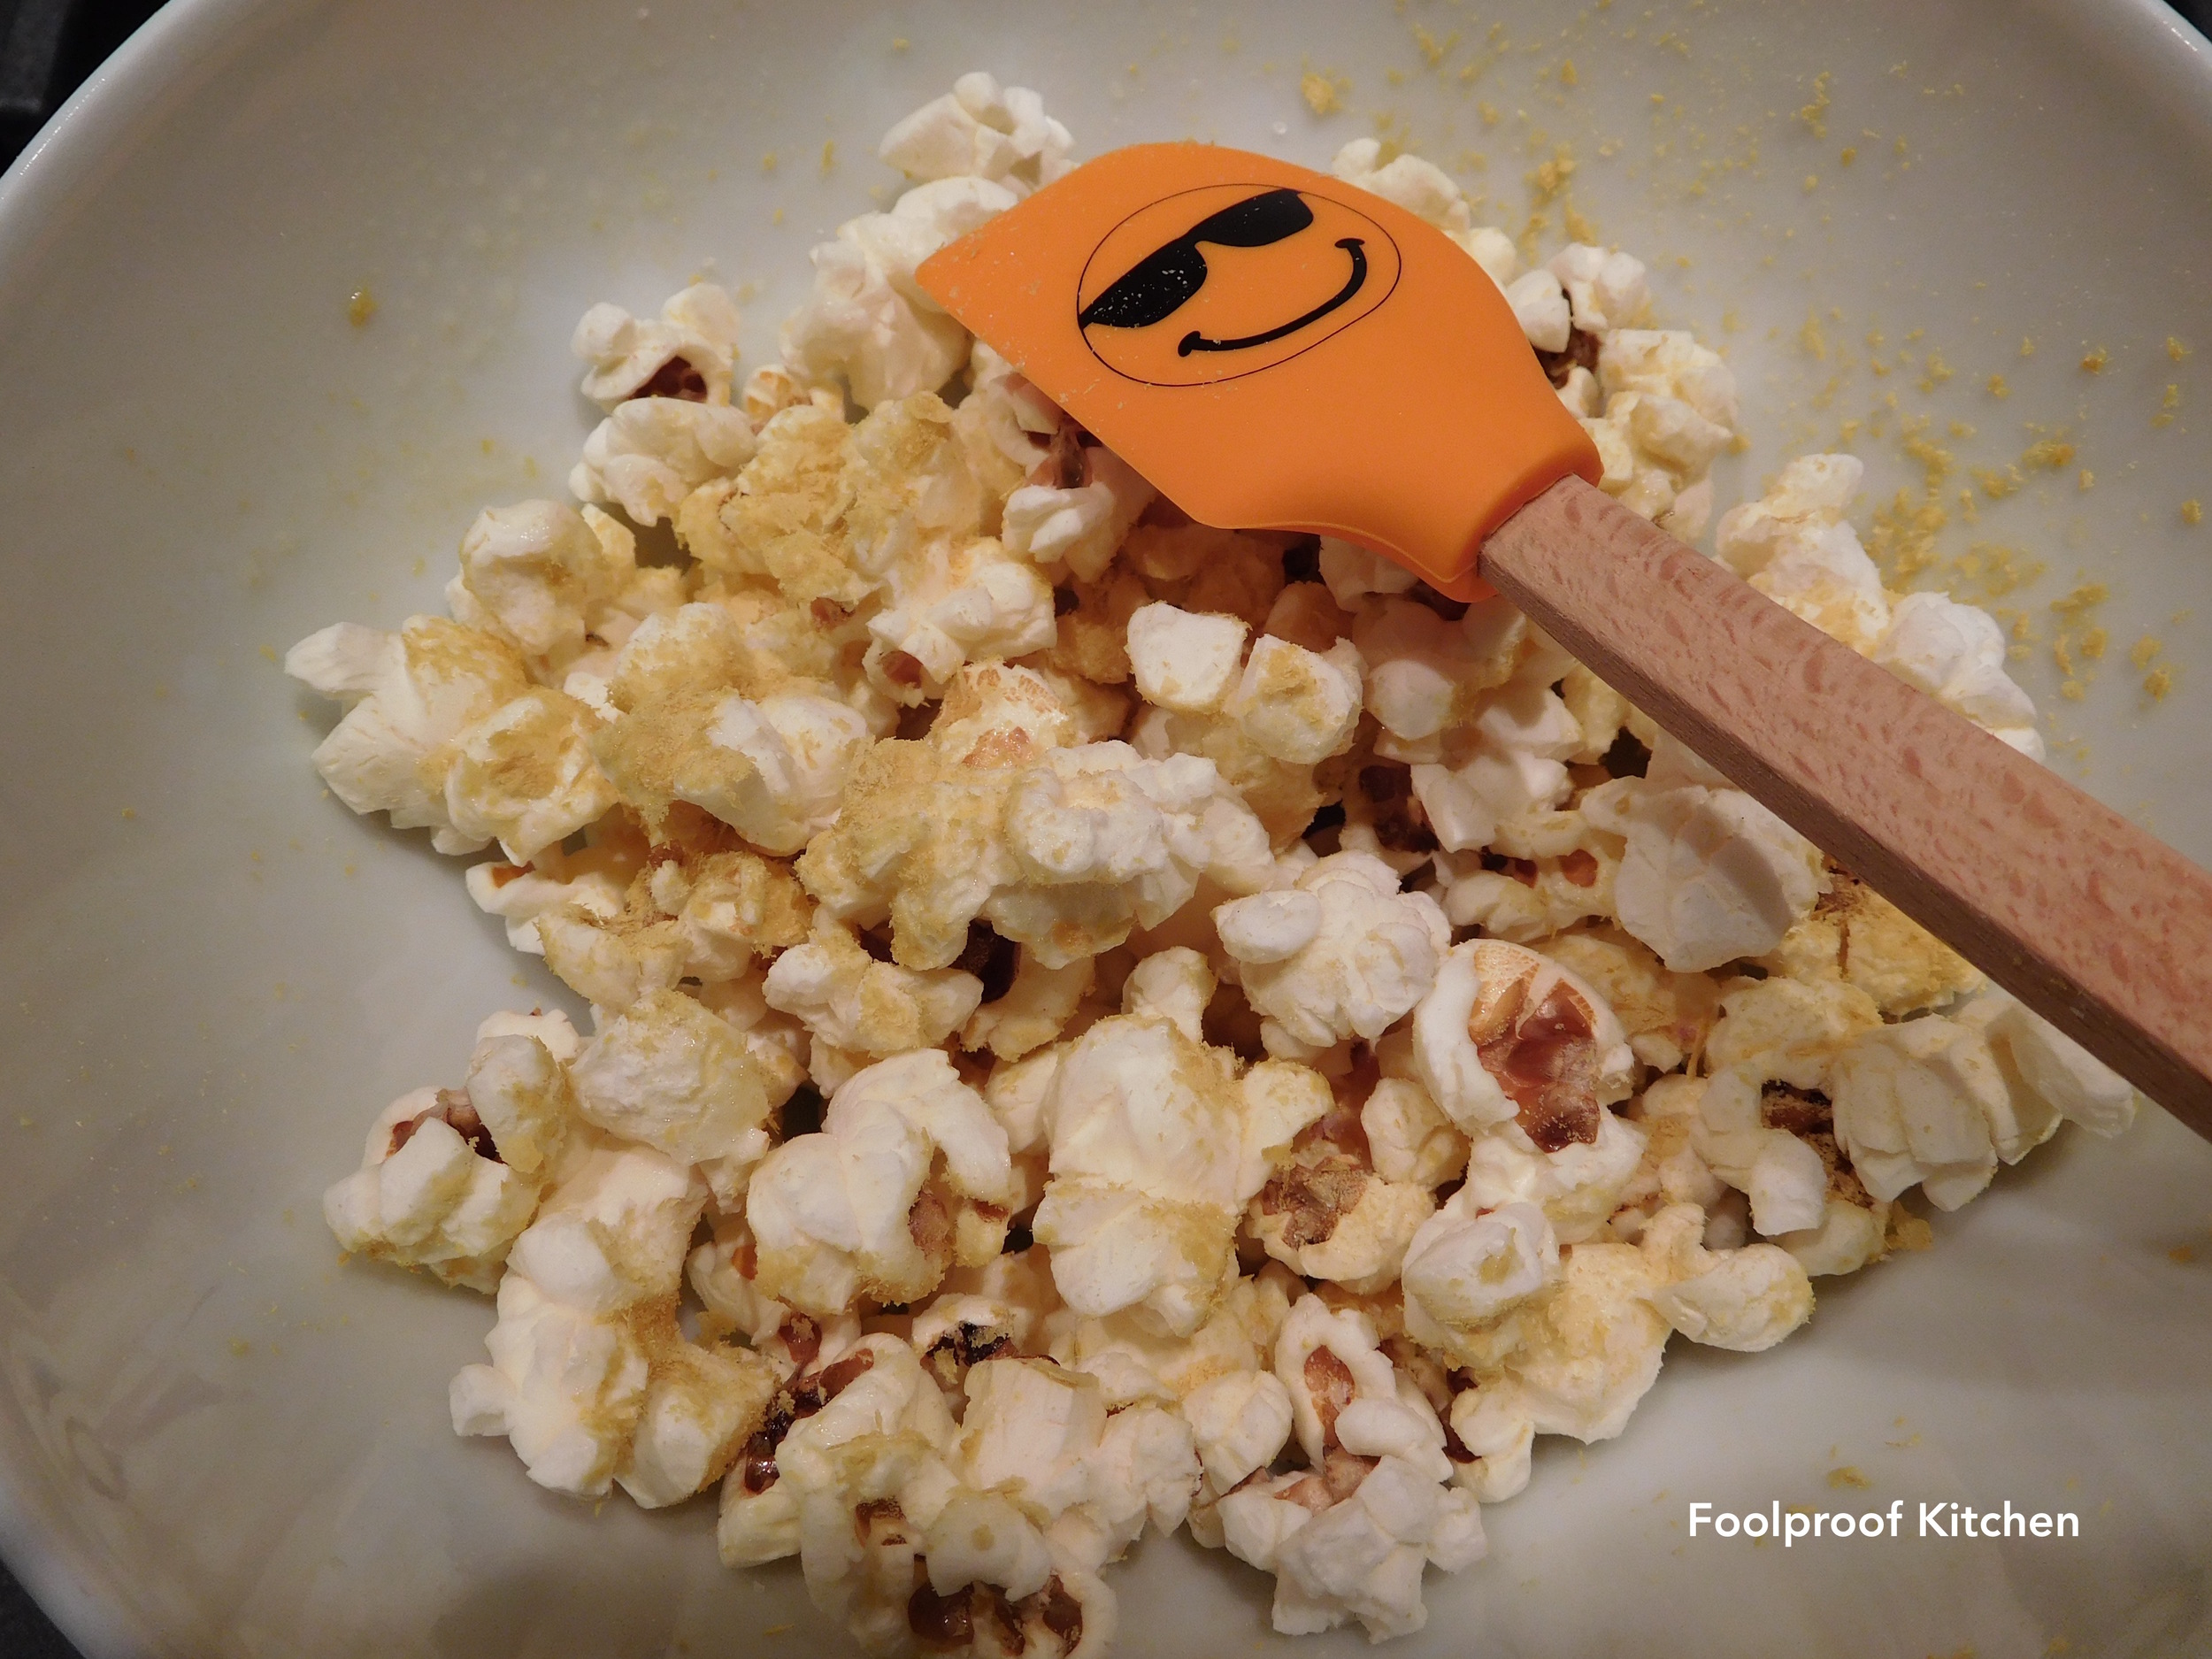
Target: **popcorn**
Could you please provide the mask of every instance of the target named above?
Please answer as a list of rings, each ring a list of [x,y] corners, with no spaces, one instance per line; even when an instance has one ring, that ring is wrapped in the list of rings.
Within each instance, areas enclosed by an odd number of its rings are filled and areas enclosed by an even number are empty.
[[[1314,765],[1349,747],[1360,715],[1363,664],[1356,648],[1342,641],[1321,653],[1270,634],[1255,641],[1238,682],[1224,705],[1223,713],[1234,721],[1255,749],[1270,758],[1294,765]]]
[[[1025,88],[1002,87],[991,75],[979,72],[960,76],[951,93],[932,101],[893,126],[880,142],[879,157],[913,179],[925,180],[970,176],[999,183],[1022,196],[1069,172],[1072,140],[1064,126],[1045,114],[1040,95]]]
[[[781,360],[799,376],[815,385],[843,379],[854,401],[867,408],[941,388],[968,358],[969,337],[920,288],[913,273],[933,253],[1015,204],[1019,196],[1002,184],[972,176],[951,176],[920,184],[902,195],[888,212],[864,214],[839,227],[835,238],[813,249],[814,282],[808,301],[783,324],[779,338]]]
[[[525,692],[462,731],[454,740],[455,755],[445,776],[445,811],[457,833],[473,840],[498,840],[510,860],[526,865],[545,849],[592,823],[615,805],[619,796],[594,758],[589,739],[600,721],[588,706],[559,692],[540,687]]]
[[[1042,570],[1067,572],[1080,581],[1098,581],[1141,515],[1157,496],[1153,488],[1110,450],[1098,446],[1079,446],[1065,472],[1050,474],[1044,482],[1034,479],[1009,494],[1004,503],[1004,536],[1007,548]]]
[[[581,457],[568,477],[568,488],[580,502],[616,503],[636,524],[648,526],[672,518],[691,491],[712,480],[733,475],[755,453],[754,425],[740,409],[667,396],[648,396],[619,403],[587,440]]]
[[[497,1146],[466,1092],[423,1087],[399,1097],[372,1125],[360,1170],[326,1190],[324,1214],[342,1248],[409,1267],[426,1268],[446,1282],[488,1293],[497,1286],[501,1264],[537,1206],[540,1186],[501,1159]]]
[[[1618,1021],[1601,998],[1576,975],[1525,948],[1496,941],[1472,941],[1451,949],[1413,1016],[1411,1067],[1432,1102],[1470,1136],[1494,1125],[1515,1121],[1532,1149],[1548,1153],[1594,1141],[1609,1117],[1602,1109],[1629,1093],[1635,1064]]]
[[[1891,625],[1891,611],[1878,570],[1843,514],[1864,474],[1862,462],[1848,455],[1816,455],[1793,459],[1761,500],[1739,505],[1724,517],[1716,536],[1719,557],[1750,584],[1800,617],[1863,653],[1873,650]]]
[[[1625,838],[1626,847],[1614,887],[1620,925],[1677,972],[1694,972],[1770,951],[1812,907],[1823,883],[1819,854],[1770,810],[1732,787],[1671,739],[1662,736],[1645,778],[1617,780],[1585,793],[1579,806],[1588,821]]]
[[[563,667],[585,648],[587,635],[605,626],[641,573],[634,560],[634,539],[627,530],[592,507],[580,511],[562,503],[537,499],[481,512],[460,545],[460,569],[445,591],[456,620],[510,640],[530,659],[551,670]]]
[[[625,908],[625,895],[634,868],[620,850],[603,844],[565,856],[556,847],[542,848],[531,864],[520,866],[501,860],[489,860],[470,866],[464,878],[469,896],[486,913],[503,918],[510,946],[526,954],[544,955],[536,924],[539,918],[564,907],[572,907],[579,916],[605,920],[621,915]]]
[[[1275,1460],[1287,1441],[1293,1425],[1293,1410],[1287,1388],[1271,1371],[1251,1371],[1219,1377],[1198,1388],[1182,1404],[1206,1475],[1217,1490],[1226,1493]]]
[[[1711,1254],[1696,1246],[1694,1254],[1709,1263],[1699,1271],[1655,1293],[1653,1305],[1675,1330],[1694,1341],[1742,1352],[1763,1352],[1805,1323],[1813,1310],[1813,1294],[1805,1268],[1786,1251],[1771,1244],[1755,1244],[1738,1250]]]
[[[437,618],[418,617],[396,634],[341,623],[304,639],[287,654],[286,672],[314,691],[342,703],[347,712],[311,756],[314,765],[335,795],[357,814],[388,810],[395,828],[431,827],[436,849],[450,854],[475,850],[488,839],[469,835],[451,825],[445,802],[445,779],[457,757],[456,741],[465,729],[530,688],[526,672],[512,647],[488,634]]]
[[[1417,1341],[1451,1356],[1459,1363],[1478,1366],[1497,1363],[1488,1330],[1517,1308],[1555,1287],[1562,1276],[1558,1240],[1543,1210],[1528,1202],[1510,1202],[1487,1210],[1484,1198],[1463,1187],[1412,1236],[1402,1269],[1407,1331]]]
[[[1939,1209],[1955,1210],[1988,1184],[2000,1157],[1999,1135],[2009,1163],[2055,1130],[2058,1114],[2035,1096],[2015,1097],[2009,1090],[1987,1042],[1978,1032],[1940,1016],[1932,1016],[1864,1033],[1838,1056],[1829,1070],[1836,1137],[1870,1194],[1890,1200],[1916,1183]]]
[[[1473,227],[1463,192],[1441,169],[1417,156],[1402,153],[1381,166],[1381,143],[1376,139],[1357,139],[1346,143],[1333,158],[1331,170],[1335,176],[1396,204],[1442,231],[1465,250],[1502,288],[1512,281],[1518,261],[1511,239],[1494,227]]]
[[[1502,599],[1471,606],[1460,623],[1451,623],[1424,604],[1392,596],[1386,595],[1362,606],[1354,625],[1353,640],[1365,664],[1364,705],[1401,745],[1424,744],[1448,727],[1470,721],[1479,710],[1480,695],[1506,684],[1532,650],[1532,632],[1525,619]],[[1401,758],[1441,759],[1440,751],[1402,754]]]
[[[728,404],[740,320],[729,293],[711,283],[694,283],[666,301],[658,319],[639,319],[617,305],[603,302],[593,306],[579,322],[572,341],[572,352],[590,365],[580,387],[585,396],[609,411],[635,396],[662,396],[718,405]]]
[[[1155,926],[1186,902],[1205,877],[1234,892],[1260,887],[1273,871],[1263,830],[1208,762],[1190,756],[1154,763],[1120,741],[1057,748],[1065,721],[1042,682],[1023,670],[997,669],[954,689],[926,742],[881,744],[856,772],[841,824],[815,839],[799,865],[801,877],[832,915],[864,922],[889,914],[895,957],[915,968],[938,968],[956,958],[978,918],[1054,968],[1114,947],[1137,925]],[[968,722],[995,707],[1008,710],[1007,724],[969,732]]]
[[[1647,270],[1642,262],[1618,250],[1606,250],[1584,243],[1572,243],[1553,257],[1548,267],[1571,302],[1573,327],[1601,337],[1615,328],[1634,328],[1648,307]]]
[[[771,696],[756,703],[734,693],[718,697],[679,697],[642,706],[611,725],[594,744],[595,752],[626,797],[664,818],[676,802],[687,803],[728,824],[754,845],[771,853],[795,853],[836,818],[842,788],[856,761],[873,741],[864,717],[837,702],[810,695]]]
[[[1523,274],[1505,288],[1505,296],[1530,343],[1540,353],[1563,353],[1568,346],[1571,325],[1571,305],[1560,280],[1550,269],[1540,267]]]
[[[1452,764],[1417,764],[1409,781],[1440,846],[1450,852],[1494,846],[1518,852],[1530,828],[1566,799],[1571,785],[1563,762],[1583,746],[1582,730],[1562,700],[1545,685],[1518,680],[1490,695],[1474,722],[1470,741],[1451,757]]]
[[[1403,594],[1417,586],[1420,579],[1412,572],[1387,558],[1336,537],[1321,537],[1317,563],[1320,573],[1337,605],[1354,611],[1369,595],[1392,595]]]
[[[1985,1031],[2016,1096],[2024,1090],[2039,1098],[2062,1117],[2108,1139],[2124,1132],[2133,1122],[2139,1096],[2128,1083],[2070,1038],[2001,990],[1988,987],[1957,1012],[1960,1022]]]
[[[889,604],[869,619],[869,668],[887,697],[910,705],[941,693],[955,672],[968,661],[1022,657],[1049,646],[1058,634],[1053,588],[1033,567],[991,538],[979,538],[959,547],[947,542],[929,542],[900,559],[887,580]]]
[[[656,1148],[680,1164],[701,1165],[720,1202],[735,1203],[745,1177],[769,1148],[764,1122],[780,1096],[772,1099],[770,1080],[736,1033],[693,999],[671,989],[652,992],[605,1025],[568,1068],[580,1115],[610,1133]]]
[[[1601,488],[1637,512],[1687,538],[1701,534],[1711,499],[1706,480],[1711,464],[1733,439],[1737,409],[1734,378],[1717,355],[1696,343],[1687,333],[1616,327],[1606,334],[1598,356],[1597,376],[1606,396],[1604,415],[1583,423],[1598,448],[1603,468]]]
[[[1219,708],[1236,684],[1248,626],[1234,617],[1191,614],[1163,603],[1143,606],[1130,618],[1127,626],[1129,654],[1139,693],[1149,703],[1182,713],[1206,714]]]
[[[1355,1035],[1372,1041],[1427,994],[1449,942],[1449,927],[1433,900],[1424,894],[1401,894],[1396,875],[1379,860],[1362,853],[1340,853],[1315,863],[1288,890],[1257,894],[1221,905],[1213,913],[1223,947],[1238,965],[1246,999],[1265,1019],[1262,1032],[1271,1051],[1295,1058]]]
[[[918,972],[872,958],[847,928],[818,916],[810,939],[780,956],[767,975],[764,994],[770,1006],[797,1017],[818,1039],[842,1049],[875,1058],[938,1046],[976,1011],[982,995],[982,982],[973,975],[953,969]]]
[[[1050,1148],[1050,1177],[1032,1230],[1050,1249],[1054,1280],[1069,1308],[1089,1318],[1137,1307],[1169,1333],[1187,1336],[1198,1326],[1236,1271],[1231,1238],[1243,1202],[1244,1129],[1239,1094],[1225,1052],[1206,1048],[1165,1018],[1123,1015],[1094,1024],[1063,1054],[1041,1107],[1041,1121]]]
[[[2008,651],[2004,637],[1993,616],[1975,607],[1958,603],[1939,593],[1914,593],[1897,601],[1888,626],[1871,652],[1873,660],[2035,760],[2045,757],[2033,702],[2005,672]]]
[[[1468,1141],[1435,1104],[1417,1080],[1387,1076],[1378,1081],[1361,1111],[1361,1124],[1378,1173],[1388,1179],[1432,1189],[1464,1170]]]
[[[1225,1543],[1240,1558],[1279,1576],[1271,1620],[1284,1634],[1320,1631],[1357,1617],[1375,1640],[1419,1629],[1426,1618],[1419,1590],[1423,1569],[1431,1561],[1448,1571],[1462,1570],[1485,1553],[1479,1513],[1471,1495],[1441,1485],[1452,1467],[1443,1455],[1443,1429],[1416,1389],[1402,1398],[1389,1362],[1375,1351],[1372,1327],[1357,1313],[1332,1314],[1317,1297],[1306,1297],[1292,1310],[1277,1348],[1276,1375],[1294,1403],[1301,1445],[1314,1472],[1248,1483],[1222,1497],[1217,1507]]]
[[[1979,972],[1873,891],[1841,870],[1830,869],[1827,891],[1763,961],[1770,971],[1801,979],[1839,978],[1868,995],[1885,1016],[1893,1018],[1941,1006],[1983,986]]]
[[[794,1137],[771,1153],[753,1174],[744,1206],[759,1248],[759,1284],[764,1292],[818,1317],[840,1313],[862,1295],[879,1302],[910,1302],[933,1290],[952,1262],[978,1266],[997,1255],[1015,1191],[1004,1131],[940,1051],[922,1049],[875,1064],[855,1073],[831,1095],[820,1133]]]
[[[1360,1158],[1347,1156],[1324,1139],[1300,1149],[1277,1166],[1250,1206],[1246,1225],[1271,1256],[1303,1277],[1340,1282],[1355,1294],[1371,1294],[1386,1289],[1398,1276],[1408,1246],[1434,1210],[1434,1201],[1425,1187],[1379,1179]]]
[[[466,1366],[454,1379],[450,1401],[456,1433],[507,1436],[534,1481],[580,1497],[603,1495],[621,1468],[644,1412],[657,1357],[675,1340],[674,1297],[684,1250],[708,1191],[694,1174],[649,1148],[583,1148],[514,1245],[499,1290],[499,1321],[486,1340],[492,1364]]]

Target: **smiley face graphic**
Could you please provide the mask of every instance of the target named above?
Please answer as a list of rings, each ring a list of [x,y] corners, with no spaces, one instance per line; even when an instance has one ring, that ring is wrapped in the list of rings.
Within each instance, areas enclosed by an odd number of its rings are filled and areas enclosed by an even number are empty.
[[[1380,224],[1352,204],[1317,190],[1233,183],[1208,186],[1171,195],[1125,218],[1093,251],[1078,286],[1078,324],[1093,355],[1119,375],[1156,386],[1202,386],[1260,372],[1310,349],[1377,310],[1394,292],[1402,269],[1398,246]]]

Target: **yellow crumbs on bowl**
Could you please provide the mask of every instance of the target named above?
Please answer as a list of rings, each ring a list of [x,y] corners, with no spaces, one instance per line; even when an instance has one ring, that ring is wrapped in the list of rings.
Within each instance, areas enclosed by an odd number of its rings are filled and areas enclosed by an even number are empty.
[[[1301,96],[1316,116],[1328,116],[1343,109],[1343,94],[1349,83],[1341,76],[1333,77],[1310,69],[1302,73],[1300,86]]]
[[[2147,635],[2136,642],[2130,651],[2130,660],[2138,670],[2147,670],[2163,649],[2162,641],[2154,636]]]
[[[346,313],[349,323],[356,327],[363,326],[373,318],[378,308],[378,303],[369,288],[365,286],[352,292],[349,299]]]
[[[2203,518],[2203,510],[2201,503],[2194,497],[2183,503],[2180,511],[2180,515],[2185,524],[2193,526],[2201,524]]]
[[[2180,362],[2190,355],[2190,348],[2176,336],[2169,335],[2165,342],[2167,353],[2171,360]]]
[[[2092,373],[2101,373],[2109,362],[2109,354],[2107,349],[2100,346],[2084,356],[2079,365],[2085,372]]]
[[[1986,388],[1991,396],[2001,399],[2008,396],[2010,388],[2004,376],[2001,374],[1992,374],[1986,383]]]
[[[1855,1466],[1845,1465],[1831,1469],[1826,1477],[1828,1485],[1834,1489],[1870,1489],[1874,1483]]]
[[[2173,686],[2173,676],[2170,667],[2161,666],[2149,672],[2143,681],[2143,692],[2154,702],[2162,702]]]
[[[1812,99],[1796,112],[1796,119],[1809,127],[1816,138],[1824,138],[1827,134],[1825,113],[1831,106],[1832,100],[1829,89],[1832,77],[1832,72],[1823,71],[1815,78]]]
[[[2030,468],[2042,467],[2055,472],[2070,465],[2077,454],[2075,446],[2058,438],[2050,438],[2039,441],[2025,450],[2021,458],[2021,465]]]

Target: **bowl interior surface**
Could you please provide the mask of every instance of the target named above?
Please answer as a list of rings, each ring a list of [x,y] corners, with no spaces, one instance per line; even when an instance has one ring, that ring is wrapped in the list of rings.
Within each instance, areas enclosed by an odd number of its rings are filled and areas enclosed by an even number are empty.
[[[1940,516],[1928,545],[1961,595],[2017,611],[2059,766],[2199,860],[2212,860],[2212,527],[2186,525],[2182,503],[2212,496],[2212,66],[2205,42],[2147,0],[1606,4],[933,3],[451,4],[450,0],[184,0],[102,73],[0,188],[0,465],[16,642],[0,659],[11,728],[0,906],[0,1542],[89,1654],[458,1655],[842,1651],[791,1566],[736,1575],[715,1559],[710,1500],[661,1514],[577,1505],[533,1488],[503,1444],[453,1439],[445,1388],[492,1323],[485,1302],[337,1257],[319,1207],[385,1101],[458,1073],[485,1013],[571,999],[465,900],[456,864],[328,799],[305,759],[331,714],[278,672],[284,648],[323,624],[437,611],[457,541],[480,505],[557,493],[591,420],[565,342],[594,300],[647,310],[696,273],[741,288],[752,364],[804,289],[807,248],[896,186],[872,150],[887,124],[975,66],[1041,91],[1086,154],[1156,137],[1207,137],[1321,165],[1344,140],[1375,132],[1438,160],[1482,198],[1476,215],[1555,248],[1574,215],[1652,265],[1657,315],[1725,349],[1742,385],[1747,449],[1722,467],[1723,507],[1800,452],[1844,445],[1870,463],[1870,511]],[[1937,1248],[1824,1287],[1810,1329],[1755,1359],[1681,1345],[1621,1440],[1541,1447],[1531,1490],[1487,1513],[1491,1559],[1427,1590],[1432,1622],[1401,1654],[1617,1652],[1662,1630],[1661,1649],[1712,1654],[2170,1653],[2211,1644],[2212,1150],[2154,1111],[2111,1145],[2069,1132],[1936,1230]],[[1148,1540],[1118,1571],[1124,1654],[1271,1647],[1264,1578],[1179,1540]],[[1686,1536],[1686,1505],[1882,1508],[1904,1500],[1908,1538],[1781,1547]],[[2078,1512],[2078,1540],[1911,1539],[1921,1502]],[[1299,94],[1302,73],[1341,79],[1345,109],[1317,117]],[[2150,638],[2175,680],[2157,702],[2129,651]],[[2050,608],[2083,581],[2109,589],[2085,612]],[[2042,439],[2075,450],[2056,468],[2023,457]],[[1353,1653],[1356,1629],[1304,1650]]]

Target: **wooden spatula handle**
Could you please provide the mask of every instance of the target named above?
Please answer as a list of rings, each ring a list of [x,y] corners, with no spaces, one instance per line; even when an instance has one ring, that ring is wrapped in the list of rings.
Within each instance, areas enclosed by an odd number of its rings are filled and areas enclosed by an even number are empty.
[[[1723,565],[1699,554],[1577,478],[1566,478],[1508,520],[1483,547],[1479,572],[1594,672],[1799,832],[2201,1134],[2212,1139],[2212,877],[2090,796],[1755,591]]]

